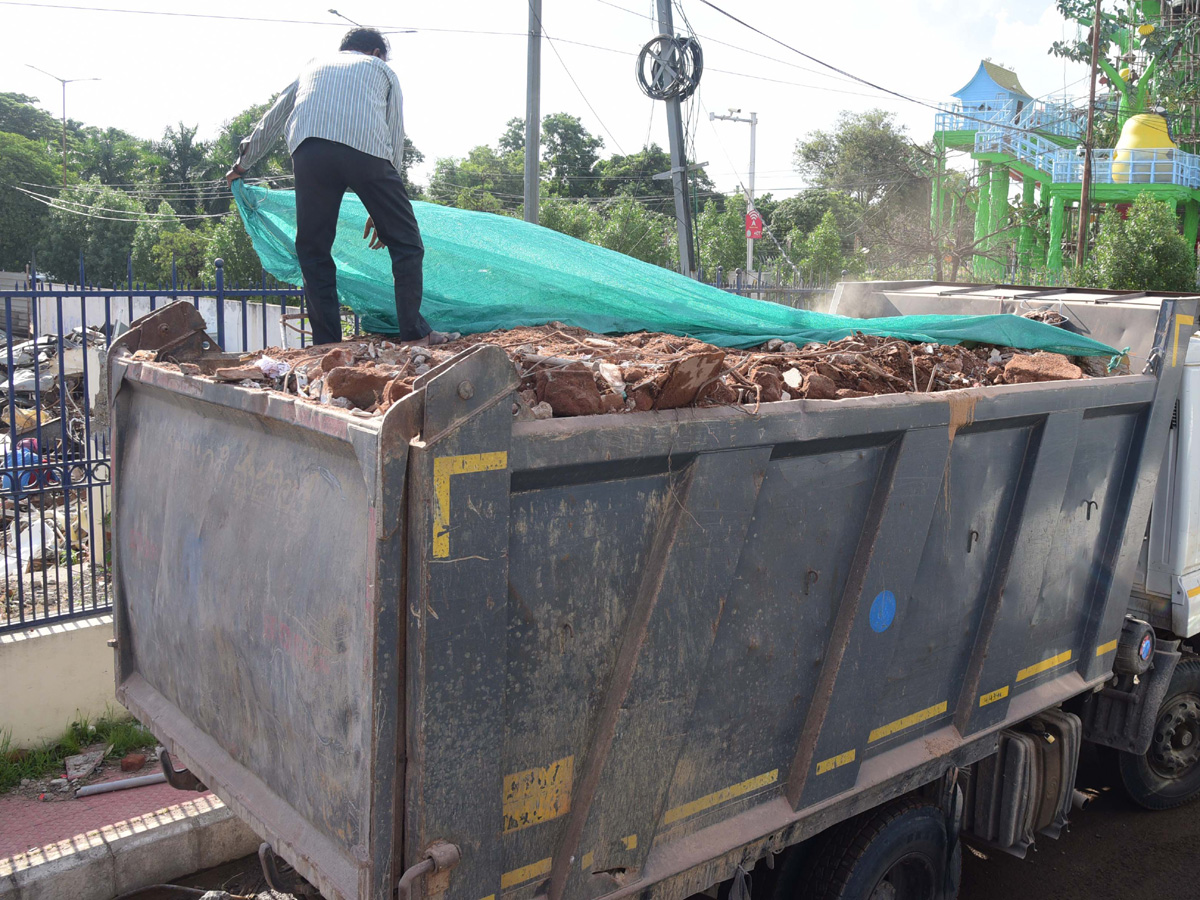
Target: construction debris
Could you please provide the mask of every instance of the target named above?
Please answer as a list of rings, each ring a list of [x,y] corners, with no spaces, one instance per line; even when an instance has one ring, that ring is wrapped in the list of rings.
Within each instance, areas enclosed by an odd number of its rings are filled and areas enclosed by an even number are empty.
[[[371,335],[330,348],[268,349],[202,374],[203,366],[157,361],[187,375],[287,393],[311,403],[336,406],[363,415],[380,414],[413,390],[418,377],[471,346],[486,342],[502,347],[513,361],[522,383],[512,412],[520,420],[671,409],[692,406],[738,405],[756,410],[763,404],[796,399],[837,400],[891,393],[928,392],[1053,380],[1070,380],[1128,373],[1127,362],[1110,374],[1102,361],[1000,347],[931,344],[857,334],[837,341],[800,346],[777,339],[751,350],[722,349],[687,338],[655,332],[603,337],[576,327],[555,324],[474,335],[435,347],[404,346]]]

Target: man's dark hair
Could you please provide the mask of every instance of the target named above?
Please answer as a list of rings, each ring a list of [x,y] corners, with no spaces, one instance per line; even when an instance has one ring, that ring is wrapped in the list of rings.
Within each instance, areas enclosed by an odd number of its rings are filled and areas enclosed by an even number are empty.
[[[339,48],[340,51],[355,51],[371,55],[376,50],[381,50],[386,57],[390,49],[387,39],[380,31],[372,28],[358,27],[347,32],[343,39]]]

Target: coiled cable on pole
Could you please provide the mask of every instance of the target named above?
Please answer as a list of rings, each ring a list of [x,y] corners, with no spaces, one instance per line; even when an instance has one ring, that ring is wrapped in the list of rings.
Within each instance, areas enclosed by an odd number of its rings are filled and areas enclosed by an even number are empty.
[[[654,100],[687,99],[698,88],[703,69],[703,55],[699,42],[695,38],[660,34],[646,43],[639,54],[636,65],[637,80],[643,93]]]

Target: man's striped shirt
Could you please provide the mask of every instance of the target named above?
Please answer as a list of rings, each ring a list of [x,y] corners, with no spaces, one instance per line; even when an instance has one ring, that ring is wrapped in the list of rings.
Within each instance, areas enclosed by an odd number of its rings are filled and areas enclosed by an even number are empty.
[[[380,58],[353,51],[342,51],[333,56],[311,61],[281,95],[241,146],[238,164],[246,170],[261,158],[280,135],[285,133],[289,152],[294,152],[307,137],[320,138],[345,144],[370,155],[390,160],[399,172],[403,163],[404,139],[401,87],[394,71]]]

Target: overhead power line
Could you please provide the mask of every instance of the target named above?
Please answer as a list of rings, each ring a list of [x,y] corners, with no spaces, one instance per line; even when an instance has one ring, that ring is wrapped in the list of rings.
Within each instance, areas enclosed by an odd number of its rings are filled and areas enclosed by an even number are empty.
[[[752,25],[717,5],[709,0],[697,0],[700,2],[747,29],[823,67],[876,90],[908,102],[940,112],[945,111],[935,104],[890,88],[848,71],[802,50]],[[995,126],[995,122],[956,112],[957,118]],[[1024,128],[1014,125],[1006,125],[1005,128],[1015,132],[1038,133],[1038,129]]]

